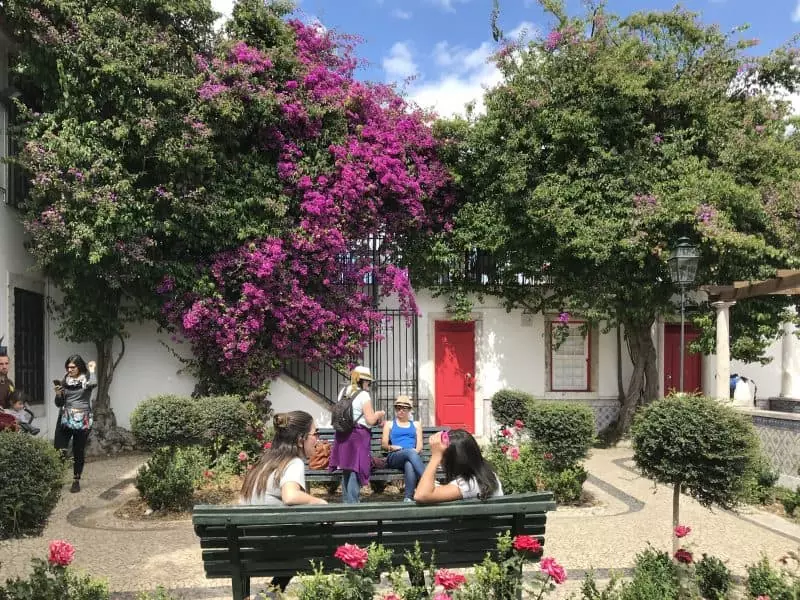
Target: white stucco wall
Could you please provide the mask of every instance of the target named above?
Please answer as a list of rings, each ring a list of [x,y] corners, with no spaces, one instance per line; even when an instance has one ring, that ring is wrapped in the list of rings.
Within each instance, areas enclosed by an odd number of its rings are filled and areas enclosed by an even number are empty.
[[[276,413],[297,410],[302,410],[311,414],[314,418],[318,427],[331,427],[331,414],[324,404],[314,399],[308,394],[303,392],[300,386],[284,374],[280,376],[270,384],[270,391],[268,399],[272,402],[272,408]]]

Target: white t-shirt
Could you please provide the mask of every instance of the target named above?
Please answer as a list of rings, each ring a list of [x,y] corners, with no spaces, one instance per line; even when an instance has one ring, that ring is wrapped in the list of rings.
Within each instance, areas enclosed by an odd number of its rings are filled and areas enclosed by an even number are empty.
[[[353,413],[353,419],[354,423],[369,427],[365,419],[363,408],[366,403],[371,400],[370,394],[363,389],[355,394],[352,401]],[[338,399],[341,399],[347,391],[347,386],[340,391]]]
[[[281,489],[283,485],[289,482],[297,483],[304,492],[306,488],[305,475],[305,465],[303,460],[296,456],[288,463],[278,484],[275,483],[275,471],[270,475],[267,481],[267,485],[263,494],[259,495],[254,491],[253,495],[249,500],[242,499],[240,504],[263,505],[283,505],[281,493]]]
[[[461,477],[459,477],[447,483],[449,484],[456,485],[460,490],[463,499],[474,499],[478,497],[480,490],[477,480],[474,478],[467,480]],[[498,477],[497,482],[497,488],[492,495],[492,497],[504,496],[501,483]]]

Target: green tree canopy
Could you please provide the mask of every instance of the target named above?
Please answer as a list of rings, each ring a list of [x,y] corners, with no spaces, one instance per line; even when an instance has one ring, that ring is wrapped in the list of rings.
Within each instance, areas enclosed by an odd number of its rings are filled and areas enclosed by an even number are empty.
[[[476,248],[489,252],[497,269],[495,279],[476,288],[503,297],[510,307],[574,311],[591,320],[623,325],[634,367],[618,427],[626,430],[637,403],[657,397],[656,354],[650,331],[656,317],[674,312],[671,297],[676,291],[665,268],[669,246],[679,235],[691,236],[703,253],[697,284],[764,278],[796,263],[800,162],[798,134],[788,130],[790,105],[777,97],[776,90],[795,92],[800,75],[795,48],[782,48],[762,58],[747,54],[758,42],[702,24],[696,15],[682,10],[637,13],[621,19],[596,6],[582,17],[570,17],[558,0],[541,2],[556,24],[546,36],[523,47],[507,44],[495,55],[505,81],[485,94],[486,114],[438,123],[438,135],[446,143],[445,160],[452,166],[463,193],[453,232],[440,235],[414,257],[426,266],[414,274],[435,288],[430,261],[442,264]],[[759,317],[750,321],[775,334],[786,298],[758,302]],[[765,339],[754,334],[748,347],[751,356],[764,350]],[[477,287],[456,279],[456,289],[463,292]],[[733,317],[735,323],[748,308],[744,303]]]

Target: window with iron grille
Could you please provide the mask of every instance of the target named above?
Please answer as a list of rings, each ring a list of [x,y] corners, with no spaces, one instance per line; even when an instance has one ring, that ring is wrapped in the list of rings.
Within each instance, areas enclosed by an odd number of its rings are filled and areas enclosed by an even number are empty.
[[[16,387],[28,393],[31,397],[33,403],[39,404],[44,402],[45,378],[45,351],[44,326],[45,310],[44,295],[20,288],[14,288],[14,346],[13,350],[14,382]]]
[[[579,321],[573,321],[565,325],[557,321],[550,321],[549,342],[550,391],[589,391],[591,387],[591,330],[583,334],[584,323]],[[566,325],[569,333],[560,344],[556,345],[552,341],[558,337],[557,331]]]

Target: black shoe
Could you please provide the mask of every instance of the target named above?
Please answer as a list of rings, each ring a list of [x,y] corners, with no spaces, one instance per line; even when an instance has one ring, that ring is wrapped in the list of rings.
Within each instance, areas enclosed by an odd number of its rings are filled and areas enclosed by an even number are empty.
[[[71,486],[70,491],[71,493],[75,493],[80,492],[80,482],[78,479],[74,479]]]

